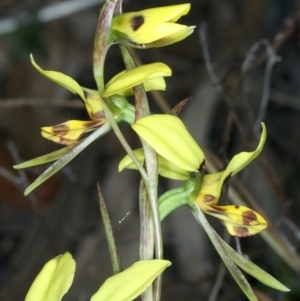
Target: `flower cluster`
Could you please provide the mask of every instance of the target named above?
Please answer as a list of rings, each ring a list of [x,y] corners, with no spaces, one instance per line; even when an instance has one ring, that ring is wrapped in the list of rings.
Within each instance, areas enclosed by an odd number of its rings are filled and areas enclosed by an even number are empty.
[[[193,139],[180,119],[177,117],[169,115],[151,115],[139,119],[132,127],[135,132],[153,148],[158,154],[159,168],[159,172],[162,176],[177,180],[187,180],[196,177],[197,172],[203,178],[201,182],[200,188],[195,198],[190,200],[199,206],[202,211],[218,218],[222,221],[231,235],[242,237],[256,234],[264,230],[267,226],[267,222],[259,214],[248,208],[236,205],[217,206],[224,183],[241,170],[257,157],[262,150],[266,139],[266,126],[262,124],[263,130],[260,141],[256,149],[252,152],[242,152],[234,156],[224,171],[211,174],[204,174],[205,157],[201,149]],[[128,155],[119,164],[120,171],[126,168],[136,168],[135,164]],[[137,156],[141,163],[145,161],[143,149],[135,150]]]
[[[178,117],[166,114],[150,115],[147,97],[145,92],[153,90],[166,90],[165,77],[171,76],[172,71],[166,64],[159,62],[136,66],[127,47],[143,49],[167,46],[185,39],[193,32],[195,26],[188,26],[176,23],[180,17],[186,15],[190,9],[190,4],[184,4],[148,9],[137,12],[120,14],[119,0],[106,0],[100,15],[95,40],[93,59],[94,76],[97,89],[81,87],[73,78],[59,72],[43,70],[30,56],[33,67],[44,76],[80,97],[89,116],[90,120],[69,120],[58,125],[41,127],[42,137],[66,146],[62,149],[15,166],[15,168],[24,168],[56,161],[25,190],[25,194],[29,193],[66,165],[91,143],[113,129],[128,154],[119,164],[119,172],[125,168],[138,169],[142,176],[147,196],[141,203],[146,208],[150,202],[151,213],[148,221],[152,226],[152,221],[158,231],[155,235],[155,245],[158,259],[161,253],[162,243],[159,229],[161,221],[174,210],[184,205],[189,207],[192,213],[208,235],[229,270],[250,301],[257,300],[250,286],[239,269],[240,268],[271,287],[284,291],[289,290],[271,276],[240,255],[221,239],[208,222],[203,213],[219,218],[232,236],[244,237],[257,234],[267,228],[267,221],[258,213],[239,204],[231,205],[219,205],[223,185],[233,176],[244,168],[261,153],[266,139],[266,127],[262,122],[262,132],[259,143],[254,151],[240,153],[234,156],[224,170],[214,173],[206,173],[204,153]],[[143,292],[151,283],[171,263],[163,260],[138,261],[129,268],[108,279],[100,289],[92,296],[91,301],[106,300],[132,300]],[[66,253],[53,259],[47,263],[35,280],[26,297],[26,301],[39,300],[60,300],[68,290],[72,282],[75,270],[75,263],[70,254]],[[109,48],[118,42],[126,68],[107,82],[104,77],[104,65]],[[117,125],[121,122],[127,122],[142,140],[143,148],[132,151]],[[185,181],[181,187],[166,192],[157,199],[157,174],[171,179]],[[153,254],[154,245],[147,242],[148,253]],[[131,104],[127,97],[134,94],[135,105]],[[160,280],[159,285],[154,287],[159,290]]]

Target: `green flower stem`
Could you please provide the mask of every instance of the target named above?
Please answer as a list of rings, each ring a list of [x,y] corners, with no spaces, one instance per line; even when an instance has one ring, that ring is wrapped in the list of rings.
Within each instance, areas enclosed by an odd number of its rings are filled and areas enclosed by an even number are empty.
[[[135,155],[133,151],[127,142],[119,128],[119,127],[112,113],[106,104],[106,100],[105,98],[102,102],[105,114],[107,118],[109,123],[115,134],[126,151],[136,165],[141,175],[147,186],[148,180],[147,182],[148,177],[146,172],[145,170]]]
[[[145,161],[147,170],[148,178],[148,182],[146,185],[149,199],[151,207],[154,227],[155,237],[155,251],[157,259],[163,259],[163,247],[161,229],[160,219],[158,205],[158,197],[157,193],[158,181],[158,170],[157,155],[155,151],[142,140],[142,143],[145,155]],[[142,117],[150,114],[150,110],[146,93],[142,85],[139,85],[133,88],[134,92],[135,99],[136,115],[136,120]],[[125,64],[127,69],[132,69],[136,67],[136,65],[127,47],[120,45],[120,49],[122,53]],[[159,301],[161,296],[162,276],[160,275],[157,279],[154,284],[154,300]],[[148,206],[145,203],[144,206]],[[152,246],[148,246],[149,248]]]
[[[93,65],[94,77],[97,84],[98,90],[101,96],[105,92],[104,78],[104,65],[107,51],[109,47],[113,40],[111,33],[111,23],[116,5],[119,0],[107,0],[104,4],[100,13],[94,39],[93,61]]]
[[[195,178],[193,178],[195,182],[195,186],[193,190],[191,191],[190,198],[191,200],[195,200],[197,197],[199,193],[203,182],[204,176],[204,174],[200,173],[195,173]]]
[[[177,188],[170,190],[159,197],[159,207],[160,217],[161,221],[163,221],[165,217],[178,208],[183,206],[187,206],[190,204],[191,200],[191,196],[197,188],[197,178],[193,178],[187,181],[186,181],[184,185],[178,188]]]
[[[128,104],[128,105],[122,112],[122,119],[123,121],[128,123],[129,124],[133,124],[135,121],[135,107],[130,104]]]
[[[148,200],[148,195],[146,187],[144,182],[141,178],[139,192],[140,220],[141,222],[140,231],[140,240],[139,257],[144,260],[149,260],[153,259],[154,245],[154,229],[152,219],[152,212],[150,204]],[[142,295],[142,301],[153,301],[153,285],[150,285]]]
[[[115,95],[110,98],[112,99],[113,100],[109,101],[110,97],[109,99],[108,97],[106,103],[112,112],[112,109],[109,104],[111,104],[114,110],[115,110],[115,107],[118,107],[118,112],[113,112],[116,117],[119,113],[121,116],[121,120],[129,124],[133,124],[135,121],[135,107],[129,103],[125,97],[117,95]]]
[[[109,251],[111,258],[112,265],[114,274],[121,273],[122,269],[119,256],[118,255],[116,246],[114,238],[111,224],[106,205],[101,191],[99,183],[97,185],[98,191],[98,195],[100,207],[100,210],[102,218],[105,231],[106,238],[108,243]]]

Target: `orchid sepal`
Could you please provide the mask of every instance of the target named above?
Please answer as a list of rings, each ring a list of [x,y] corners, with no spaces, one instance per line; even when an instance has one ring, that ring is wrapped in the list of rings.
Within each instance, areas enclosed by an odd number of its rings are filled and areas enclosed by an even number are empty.
[[[171,76],[172,72],[170,68],[164,63],[157,62],[157,63],[146,64],[137,67],[133,69],[123,71],[114,76],[106,85],[106,89],[102,96],[105,97],[111,96],[117,94],[123,95],[123,93],[128,94],[128,89],[131,89],[133,87],[155,79],[160,78],[160,82],[162,77]]]
[[[204,167],[204,155],[202,151],[190,134],[181,120],[177,117],[170,115],[157,114],[144,117],[137,120],[135,124],[132,125],[133,130],[155,150],[160,155],[178,167],[186,171],[193,172],[201,172]]]
[[[145,48],[162,47],[180,41],[192,33],[195,26],[188,26],[175,23],[180,17],[187,14],[190,9],[190,3],[182,4],[148,9],[136,12],[122,14],[114,17],[112,24],[112,31],[116,41],[127,46],[137,48]]]

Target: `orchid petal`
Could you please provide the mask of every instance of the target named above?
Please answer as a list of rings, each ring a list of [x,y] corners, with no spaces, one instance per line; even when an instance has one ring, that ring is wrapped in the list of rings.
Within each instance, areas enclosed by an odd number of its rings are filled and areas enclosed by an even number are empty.
[[[76,265],[74,260],[68,252],[56,257],[45,264],[41,271],[35,279],[30,288],[26,296],[25,301],[60,301],[65,294],[69,289],[72,283],[74,276]]]
[[[227,229],[230,234],[234,236],[243,237],[254,235],[264,230],[268,225],[265,219],[260,215],[256,212],[244,206],[232,205],[226,206],[207,206],[203,211],[208,214],[213,216],[221,220],[221,221]]]
[[[123,71],[111,79],[107,84],[105,94],[104,92],[103,97],[107,97],[112,95],[121,93],[124,90],[126,90],[138,85],[155,78],[160,78],[166,76],[171,76],[172,71],[166,64],[160,63],[154,63],[150,64],[142,65],[130,70]]]
[[[135,263],[124,271],[117,274],[107,279],[97,292],[92,296],[91,301],[129,301],[134,299],[138,296],[153,282],[155,278],[165,270],[171,263],[166,260],[152,260],[146,261],[139,261]]]
[[[60,72],[52,71],[48,71],[44,70],[37,65],[34,60],[32,55],[31,53],[30,58],[31,62],[36,69],[38,71],[43,75],[49,79],[69,90],[71,92],[75,94],[78,94],[85,102],[85,98],[83,90],[81,87],[75,80],[68,76]]]
[[[159,40],[174,34],[187,26],[174,23],[182,16],[187,14],[190,9],[190,4],[181,4],[179,5],[175,5],[156,8],[148,9],[136,12],[122,14],[114,17],[112,24],[112,31],[118,41],[122,42],[122,40],[126,41],[131,41],[137,44],[145,44],[154,43]]]
[[[162,156],[158,155],[158,174],[164,177],[176,180],[188,180],[190,177],[190,173],[187,171],[180,168],[164,158]],[[131,169],[137,169],[136,165],[134,163],[129,155],[126,155],[121,161],[119,164],[119,172],[126,168]],[[136,149],[138,150],[134,150],[134,153],[137,158],[142,165],[144,164],[145,157],[143,149]]]
[[[43,127],[41,129],[41,135],[45,138],[57,143],[67,145],[71,144],[75,142],[80,138],[82,134],[93,130],[97,127],[99,127],[102,123],[97,120],[91,121],[70,120],[66,122],[55,126]]]
[[[139,119],[132,127],[142,139],[146,141],[157,153],[178,167],[184,170],[194,172],[199,172],[199,170],[203,168],[204,160],[204,154],[198,145],[188,131],[181,120],[177,117],[169,115],[151,115]]]

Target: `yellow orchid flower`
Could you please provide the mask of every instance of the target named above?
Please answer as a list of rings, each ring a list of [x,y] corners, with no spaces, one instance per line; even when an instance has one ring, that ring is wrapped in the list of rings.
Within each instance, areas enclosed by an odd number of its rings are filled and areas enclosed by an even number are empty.
[[[108,278],[95,294],[91,297],[91,301],[129,301],[134,299],[138,296],[153,282],[155,278],[165,270],[172,263],[166,260],[149,260],[147,261],[138,261],[122,272]],[[60,301],[69,289],[73,281],[76,265],[76,264],[70,253],[67,252],[52,259],[46,263],[39,274],[37,275],[26,296],[25,301]]]
[[[116,75],[107,83],[105,93],[104,91],[103,97],[107,97],[116,94],[124,96],[133,95],[132,88],[133,87],[143,83],[146,91],[153,90],[165,90],[165,82],[163,77],[167,76],[171,76],[172,72],[170,68],[166,64],[157,62],[158,63],[154,63],[142,65],[130,70],[125,70],[121,72]]]
[[[175,43],[182,40],[191,34],[196,26],[188,26],[175,23],[180,17],[187,14],[190,9],[190,3],[182,4],[162,7],[143,10],[142,11],[120,14],[113,18],[112,25],[112,32],[116,40],[116,41],[132,47],[145,48],[156,47],[160,47]]]
[[[102,103],[102,97],[113,96],[112,101],[115,107],[115,112],[113,112],[116,118],[127,106],[130,112],[134,109],[126,102],[126,98],[121,101],[120,96],[127,96],[133,94],[132,87],[144,83],[145,91],[154,90],[164,90],[166,85],[163,76],[171,76],[171,70],[168,66],[162,63],[156,63],[140,66],[130,70],[126,70],[118,74],[108,82],[105,93],[101,97],[98,91],[82,87],[74,80],[70,77],[62,73],[54,71],[48,71],[44,70],[37,65],[31,55],[31,61],[34,67],[43,75],[74,93],[79,95],[85,104],[88,113],[91,121],[72,120],[53,126],[41,127],[41,135],[45,138],[57,143],[67,145],[75,144],[84,134],[95,130],[107,122]],[[126,115],[123,119],[126,120]]]
[[[172,179],[181,180],[187,180],[194,175],[190,172],[199,173],[204,173],[204,155],[200,148],[189,133],[181,120],[177,117],[169,115],[151,115],[139,119],[132,127],[142,139],[146,141],[158,154],[159,167],[158,171],[161,175]],[[203,212],[214,216],[220,219],[226,227],[230,234],[236,236],[246,236],[253,235],[262,231],[267,227],[267,222],[257,213],[252,210],[245,207],[232,205],[226,206],[217,206],[221,193],[223,185],[227,180],[245,167],[260,154],[266,139],[266,126],[262,123],[263,131],[257,148],[252,152],[242,152],[234,156],[225,170],[217,173],[203,175],[203,181],[199,193],[192,201],[198,205]],[[119,164],[119,172],[125,168],[136,168],[130,157],[126,156]],[[144,160],[144,153],[140,150],[136,150],[136,154],[142,164]]]
[[[45,138],[61,144],[68,145],[75,143],[84,134],[90,131],[92,131],[98,128],[107,122],[104,112],[100,95],[99,95],[98,91],[89,89],[82,87],[72,78],[62,73],[54,71],[46,71],[39,67],[35,62],[31,54],[30,58],[33,65],[37,71],[38,71],[46,77],[69,90],[71,92],[80,96],[85,105],[88,114],[92,121],[83,121],[73,120],[53,126],[42,127],[41,132],[42,136]]]

